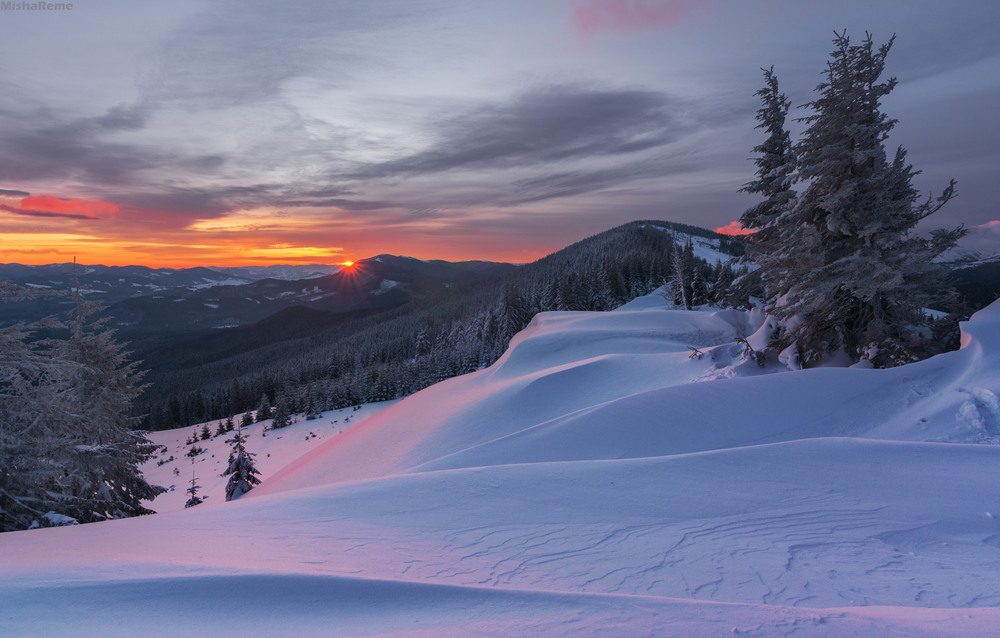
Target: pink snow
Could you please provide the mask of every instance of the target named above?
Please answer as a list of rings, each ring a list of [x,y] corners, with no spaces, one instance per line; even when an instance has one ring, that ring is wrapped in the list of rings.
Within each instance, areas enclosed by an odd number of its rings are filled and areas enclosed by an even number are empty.
[[[176,461],[146,466],[154,482],[165,476],[178,486],[155,503],[158,516],[0,535],[0,623],[6,635],[178,635],[605,636],[609,635],[988,636],[1000,624],[1000,400],[1000,301],[963,324],[963,349],[892,370],[825,368],[791,372],[743,360],[736,337],[754,334],[765,318],[729,310],[678,311],[653,294],[610,313],[543,313],[513,339],[507,353],[492,367],[438,384],[394,404],[334,413],[262,436],[251,427],[249,449],[257,453],[264,483],[238,501],[223,502],[224,479],[210,478],[227,454],[222,437],[201,444],[210,450],[193,464],[210,500],[189,510],[181,507],[192,462],[178,457],[192,428],[153,435]]]

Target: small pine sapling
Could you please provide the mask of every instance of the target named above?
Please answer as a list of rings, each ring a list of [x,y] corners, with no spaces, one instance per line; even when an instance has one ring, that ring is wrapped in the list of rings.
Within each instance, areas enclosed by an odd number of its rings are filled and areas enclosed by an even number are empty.
[[[190,496],[184,507],[189,508],[202,503],[204,499],[196,495],[200,489],[200,486],[198,485],[194,469],[192,471],[192,478],[190,482],[190,486],[186,491]],[[194,462],[192,458],[192,465]]]
[[[254,454],[247,451],[245,445],[246,439],[242,434],[242,428],[238,428],[233,438],[229,441],[233,445],[230,455],[227,469],[221,475],[230,477],[226,487],[226,500],[230,501],[238,498],[260,483],[259,473],[253,462]]]

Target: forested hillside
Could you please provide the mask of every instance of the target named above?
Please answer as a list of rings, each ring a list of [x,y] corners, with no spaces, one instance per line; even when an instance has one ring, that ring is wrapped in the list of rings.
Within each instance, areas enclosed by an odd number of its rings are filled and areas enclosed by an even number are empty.
[[[255,325],[231,329],[206,337],[142,354],[151,385],[138,404],[150,430],[174,427],[253,410],[266,394],[271,404],[284,403],[290,411],[309,413],[405,396],[440,380],[488,366],[502,354],[512,336],[525,327],[537,312],[551,310],[610,310],[669,281],[683,279],[691,301],[707,302],[711,284],[723,269],[715,257],[741,253],[742,243],[703,229],[664,222],[633,222],[588,238],[507,274],[458,284],[422,295],[392,309],[333,313],[297,307],[287,309]]]

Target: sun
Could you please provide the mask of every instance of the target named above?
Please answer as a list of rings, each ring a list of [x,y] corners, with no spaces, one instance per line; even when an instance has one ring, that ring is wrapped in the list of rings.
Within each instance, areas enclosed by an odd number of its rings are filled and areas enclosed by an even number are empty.
[[[346,267],[351,267],[355,264],[354,263],[353,261],[347,261],[343,262],[339,265]]]

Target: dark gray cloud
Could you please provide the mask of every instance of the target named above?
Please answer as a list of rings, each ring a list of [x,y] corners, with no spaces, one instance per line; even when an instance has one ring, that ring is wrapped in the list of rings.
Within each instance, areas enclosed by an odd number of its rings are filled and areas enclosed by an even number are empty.
[[[591,193],[626,184],[634,180],[652,177],[661,177],[691,170],[664,157],[642,162],[633,162],[604,169],[582,170],[554,173],[538,177],[519,180],[512,184],[512,193],[503,204],[512,206]]]
[[[352,188],[341,186],[329,186],[320,188],[306,188],[296,190],[297,196],[304,198],[333,198],[357,194],[357,191]]]
[[[329,198],[325,199],[278,199],[275,203],[282,206],[295,207],[316,207],[323,208],[330,207],[351,210],[379,210],[400,207],[399,203],[390,201],[368,200],[359,200],[340,198]]]
[[[0,117],[0,179],[14,180],[63,179],[80,181],[94,187],[108,187],[148,186],[148,178],[138,175],[142,171],[165,168],[170,174],[179,170],[196,175],[219,171],[229,160],[224,154],[193,155],[164,146],[110,141],[106,136],[119,132],[136,132],[146,127],[151,110],[143,106],[114,106],[99,116],[64,120],[47,110],[19,113],[5,112]]]
[[[624,155],[658,147],[677,140],[691,130],[679,115],[684,106],[662,93],[638,90],[605,90],[566,86],[551,86],[524,93],[505,103],[481,106],[461,115],[432,124],[438,139],[432,147],[416,154],[361,168],[352,176],[359,178],[378,178],[438,173],[455,169],[504,168]]]
[[[398,202],[383,200],[374,200],[352,197],[345,197],[359,194],[355,188],[344,186],[330,186],[318,188],[300,185],[286,188],[283,194],[274,200],[274,204],[289,207],[315,207],[319,208],[330,207],[351,210],[377,210],[401,207]]]
[[[33,217],[60,218],[88,220],[94,220],[98,217],[80,213],[69,213],[16,208],[6,205],[0,204],[0,210],[2,210],[16,215]]]
[[[30,193],[24,191],[16,190],[12,190],[0,189],[0,196],[15,197],[26,197],[30,196]]]
[[[292,208],[301,207],[334,208],[361,211],[397,208],[402,205],[393,201],[370,200],[362,198],[331,197],[327,195],[353,192],[345,188],[333,188],[315,189],[291,187],[287,184],[264,183],[249,185],[222,185],[206,188],[171,186],[162,186],[151,192],[141,192],[125,191],[109,194],[108,198],[133,212],[144,211],[162,220],[166,214],[174,217],[176,223],[181,223],[190,218],[213,218],[239,208],[250,209],[263,206]]]
[[[110,131],[122,130],[127,131],[134,131],[143,129],[147,124],[149,113],[148,109],[139,105],[119,105],[109,109],[104,115],[92,118],[84,118],[76,123],[74,128],[85,128],[89,125],[101,130]]]
[[[253,185],[221,186],[211,188],[204,188],[164,185],[151,192],[136,192],[129,190],[111,194],[109,198],[127,209],[146,211],[160,214],[165,213],[175,214],[179,217],[208,217],[220,215],[235,208],[244,207],[251,207],[276,201],[285,185],[269,184],[257,184]]]
[[[115,131],[133,131],[144,127],[147,115],[140,107],[115,106],[101,116],[78,118],[66,121],[46,110],[18,114],[9,112],[3,114],[3,124],[0,128],[0,179],[18,180],[53,179],[79,179],[94,184],[124,184],[132,181],[132,175],[137,171],[164,165],[174,159],[165,151],[104,140],[103,135]]]

